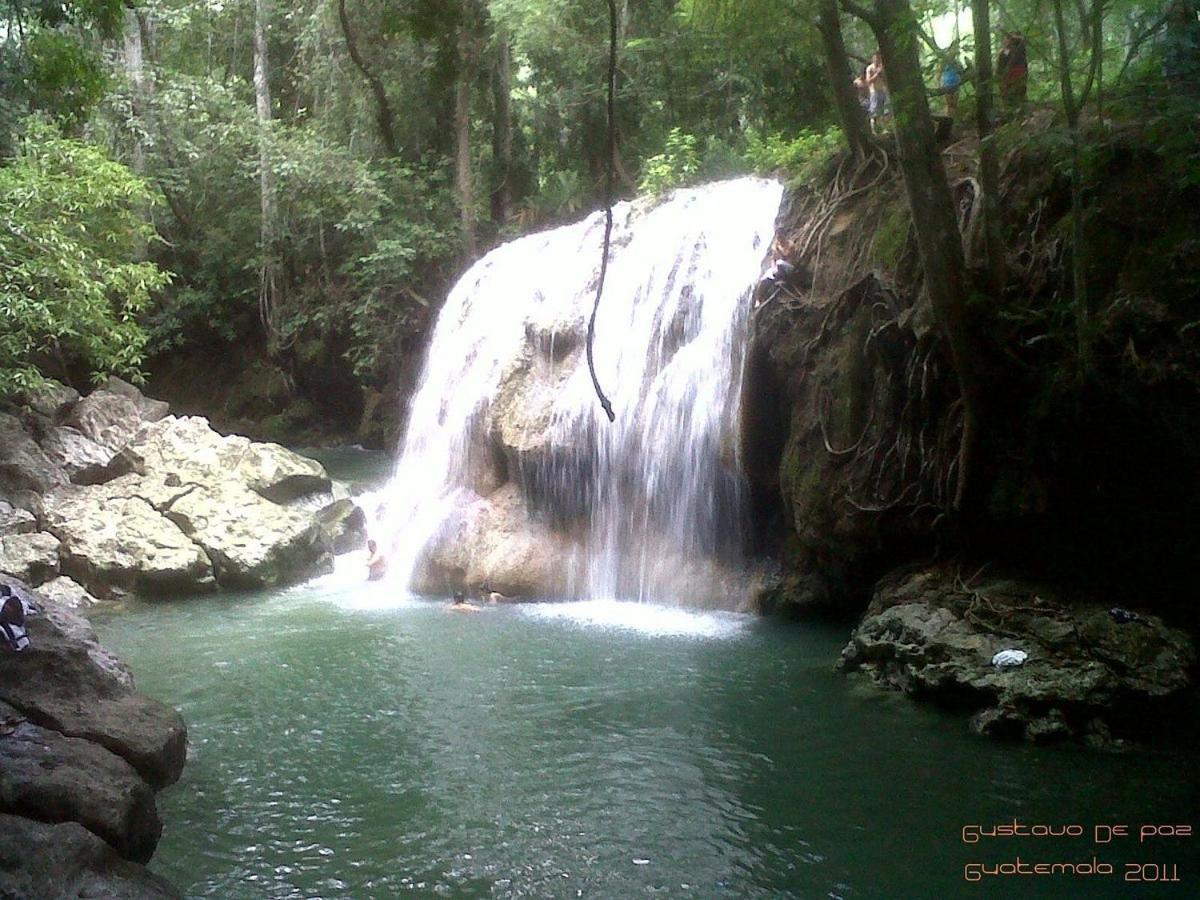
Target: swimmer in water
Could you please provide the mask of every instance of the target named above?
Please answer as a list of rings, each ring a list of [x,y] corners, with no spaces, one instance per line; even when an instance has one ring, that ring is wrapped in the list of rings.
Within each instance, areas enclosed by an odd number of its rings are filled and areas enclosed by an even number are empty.
[[[377,581],[382,579],[386,573],[388,562],[386,557],[383,553],[379,551],[378,546],[375,540],[370,539],[366,542],[369,555],[366,563],[368,571],[368,581]]]
[[[458,591],[453,596],[449,610],[456,612],[477,612],[482,611],[480,607],[474,605],[466,602],[465,596],[462,591]]]

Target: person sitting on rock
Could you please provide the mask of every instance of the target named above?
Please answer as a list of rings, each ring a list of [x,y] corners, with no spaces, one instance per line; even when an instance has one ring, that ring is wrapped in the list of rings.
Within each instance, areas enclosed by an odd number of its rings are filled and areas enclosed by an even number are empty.
[[[9,585],[0,583],[0,641],[6,650],[13,652],[20,652],[28,649],[30,642],[25,627],[27,611],[24,601],[12,591]]]
[[[380,551],[375,540],[370,539],[366,542],[369,555],[367,560],[368,576],[368,581],[377,581],[382,579],[387,572],[388,562],[386,555]]]

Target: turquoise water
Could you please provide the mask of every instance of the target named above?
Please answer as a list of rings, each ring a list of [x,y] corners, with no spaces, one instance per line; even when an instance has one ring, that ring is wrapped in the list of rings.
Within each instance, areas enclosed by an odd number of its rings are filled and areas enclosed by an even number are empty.
[[[961,828],[1016,819],[1028,824],[1200,823],[1195,755],[1117,755],[996,744],[970,735],[964,721],[831,672],[846,630],[611,603],[492,608],[475,614],[451,613],[443,600],[408,600],[358,580],[355,557],[342,557],[340,573],[304,588],[264,595],[223,596],[132,607],[96,622],[103,640],[131,662],[142,690],[180,708],[190,727],[189,761],[181,782],[159,796],[165,832],[152,867],[196,897],[384,897],[401,895],[529,897],[842,897],[846,898],[1200,896],[1196,839],[1127,840],[1097,849],[1089,840],[999,839],[966,846]],[[979,885],[964,882],[964,865],[1017,857],[1037,862],[1100,860],[1114,864],[1114,876],[989,877]],[[1126,861],[1175,864],[1181,882],[1136,891],[1122,880]]]

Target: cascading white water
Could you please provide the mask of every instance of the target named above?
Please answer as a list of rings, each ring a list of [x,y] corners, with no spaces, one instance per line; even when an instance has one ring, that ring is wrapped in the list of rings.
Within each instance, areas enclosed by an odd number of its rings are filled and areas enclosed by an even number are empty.
[[[697,599],[718,562],[735,556],[741,545],[746,496],[738,459],[737,425],[741,375],[751,293],[762,272],[783,190],[776,182],[747,178],[676,192],[664,200],[617,204],[607,280],[596,323],[595,366],[617,418],[610,425],[597,403],[581,348],[599,271],[604,216],[513,241],[492,251],[469,270],[451,292],[436,324],[396,470],[385,496],[380,527],[392,536],[392,576],[407,585],[432,540],[446,540],[446,525],[504,480],[517,484],[534,515],[574,541],[565,581],[573,595],[679,602]],[[498,464],[503,474],[481,479],[480,471]]]

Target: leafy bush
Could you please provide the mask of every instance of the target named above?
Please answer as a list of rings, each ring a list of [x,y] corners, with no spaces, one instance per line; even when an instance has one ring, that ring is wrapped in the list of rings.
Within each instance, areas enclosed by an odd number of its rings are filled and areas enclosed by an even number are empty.
[[[640,192],[646,194],[659,194],[692,181],[700,171],[700,157],[697,138],[677,128],[672,128],[667,138],[664,152],[648,158],[643,165],[639,187]]]
[[[842,132],[836,127],[831,127],[824,131],[803,130],[793,138],[786,138],[782,134],[760,135],[755,129],[747,132],[746,158],[757,173],[767,175],[780,175],[791,185],[809,181],[817,177],[843,145]]]
[[[151,292],[167,283],[169,276],[152,263],[140,260],[154,232],[145,214],[154,198],[144,182],[92,145],[63,137],[54,126],[31,118],[14,160],[0,169],[3,224],[0,239],[0,394],[30,387],[43,380],[36,364],[46,356],[86,364],[96,375],[113,371],[137,378],[147,336],[135,317],[148,303]]]

